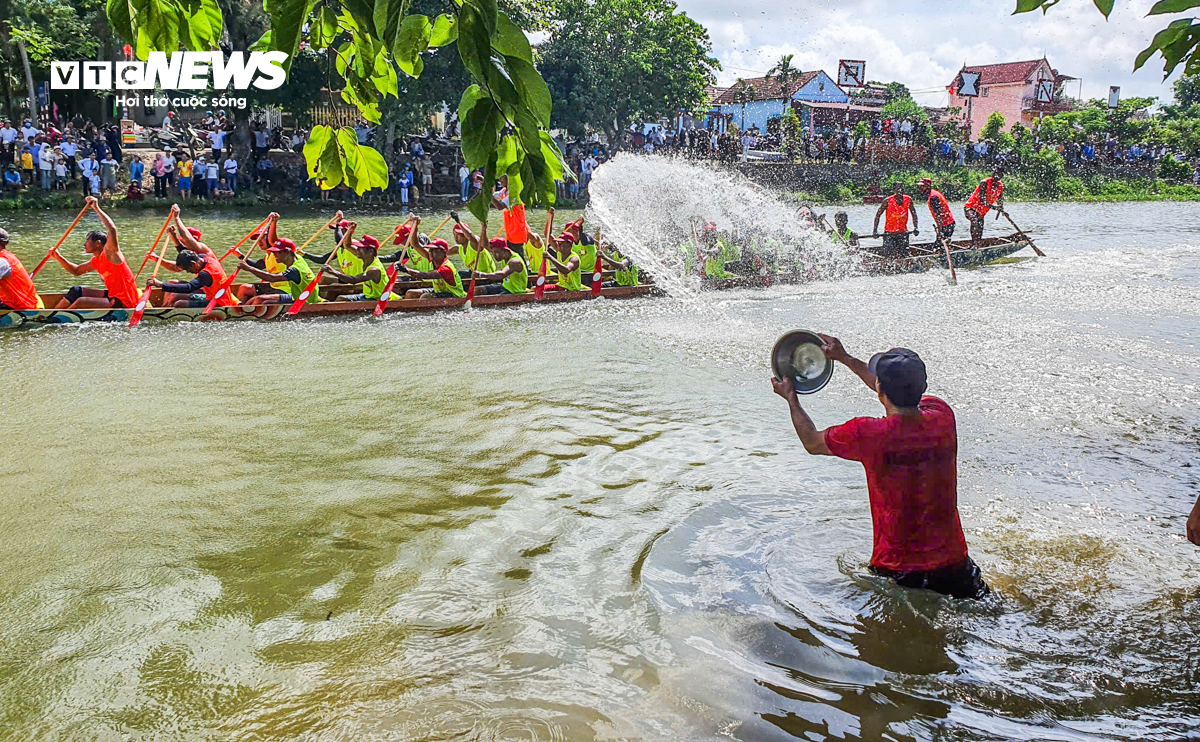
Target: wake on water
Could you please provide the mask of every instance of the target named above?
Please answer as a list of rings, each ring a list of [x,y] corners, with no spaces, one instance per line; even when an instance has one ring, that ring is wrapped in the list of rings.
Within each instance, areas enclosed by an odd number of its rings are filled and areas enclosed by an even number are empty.
[[[806,206],[788,202],[733,171],[719,169],[682,158],[622,153],[595,171],[590,187],[589,217],[601,224],[604,236],[654,276],[656,284],[673,296],[685,298],[699,290],[699,277],[686,271],[686,255],[681,246],[694,243],[701,227],[709,222],[741,244],[750,244],[787,272],[796,271],[814,280],[844,277],[864,273],[860,261],[843,245],[812,224],[819,215]]]

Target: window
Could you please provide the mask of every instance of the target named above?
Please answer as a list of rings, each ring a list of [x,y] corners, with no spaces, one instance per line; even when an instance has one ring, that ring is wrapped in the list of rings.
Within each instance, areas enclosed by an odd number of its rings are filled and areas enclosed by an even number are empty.
[[[988,97],[989,93],[989,88],[985,87],[983,88],[982,89],[982,97]]]
[[[824,93],[825,89],[825,84],[823,80],[819,82],[819,91]]]

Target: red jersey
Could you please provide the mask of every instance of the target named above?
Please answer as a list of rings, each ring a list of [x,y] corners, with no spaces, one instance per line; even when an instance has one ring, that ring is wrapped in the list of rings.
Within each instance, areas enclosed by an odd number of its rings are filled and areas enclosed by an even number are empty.
[[[989,211],[996,206],[1004,191],[1004,186],[1002,182],[992,177],[988,177],[979,185],[965,203],[963,208],[972,209],[982,216],[986,216]],[[981,192],[981,188],[986,190]]]
[[[928,204],[935,224],[942,227],[951,225],[957,223],[950,210],[948,202],[942,193],[935,189],[931,189],[928,200]]]
[[[101,276],[106,288],[110,299],[118,299],[125,308],[134,308],[140,300],[140,294],[133,274],[127,263],[123,260],[119,263],[113,263],[106,258],[103,252],[93,256],[90,261],[91,266]]]
[[[203,288],[204,295],[211,301],[227,280],[227,276],[218,259],[212,254],[200,255],[206,266],[200,272],[207,272],[212,280],[212,284]],[[216,306],[234,306],[238,303],[232,296],[232,290],[224,292],[217,301]]]
[[[11,252],[4,248],[0,248],[0,259],[6,262],[10,269],[9,275],[0,279],[0,303],[10,308],[18,310],[33,310],[38,309],[38,295],[32,280],[20,260]]]
[[[899,202],[894,195],[889,197],[886,202],[886,213],[885,232],[890,233],[904,233],[908,231],[908,219],[911,206],[911,198],[905,194]]]
[[[861,462],[865,469],[873,521],[874,543],[871,565],[896,571],[926,571],[961,563],[967,556],[967,548],[957,509],[957,437],[954,413],[947,403],[935,397],[925,395],[919,405],[920,417],[856,418],[825,431],[825,441],[831,452],[838,457]]]

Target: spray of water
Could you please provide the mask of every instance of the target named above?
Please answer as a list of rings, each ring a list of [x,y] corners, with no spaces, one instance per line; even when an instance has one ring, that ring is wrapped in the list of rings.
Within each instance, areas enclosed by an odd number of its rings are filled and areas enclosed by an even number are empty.
[[[814,215],[805,207],[788,202],[733,171],[676,157],[621,154],[596,170],[590,187],[589,217],[600,223],[607,238],[653,275],[657,284],[671,295],[683,299],[693,298],[700,285],[699,277],[685,269],[687,261],[681,246],[695,241],[699,228],[710,221],[740,244],[753,246],[785,280],[816,280],[843,277],[861,272],[861,262],[839,242],[835,242],[811,223]]]

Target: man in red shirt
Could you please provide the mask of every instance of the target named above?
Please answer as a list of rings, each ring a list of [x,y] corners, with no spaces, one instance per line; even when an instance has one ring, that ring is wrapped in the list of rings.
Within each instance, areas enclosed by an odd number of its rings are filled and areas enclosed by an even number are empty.
[[[874,545],[870,568],[873,573],[887,577],[903,587],[927,589],[957,598],[980,599],[990,591],[968,552],[957,509],[957,436],[954,413],[946,402],[924,394],[927,385],[925,365],[914,351],[898,348],[874,355],[868,364],[849,355],[838,339],[823,334],[825,356],[831,361],[843,363],[876,393],[887,414],[882,418],[859,417],[820,432],[800,405],[791,379],[772,380],[775,392],[789,402],[792,422],[806,450],[813,455],[831,455],[863,463],[866,474],[874,531]]]

